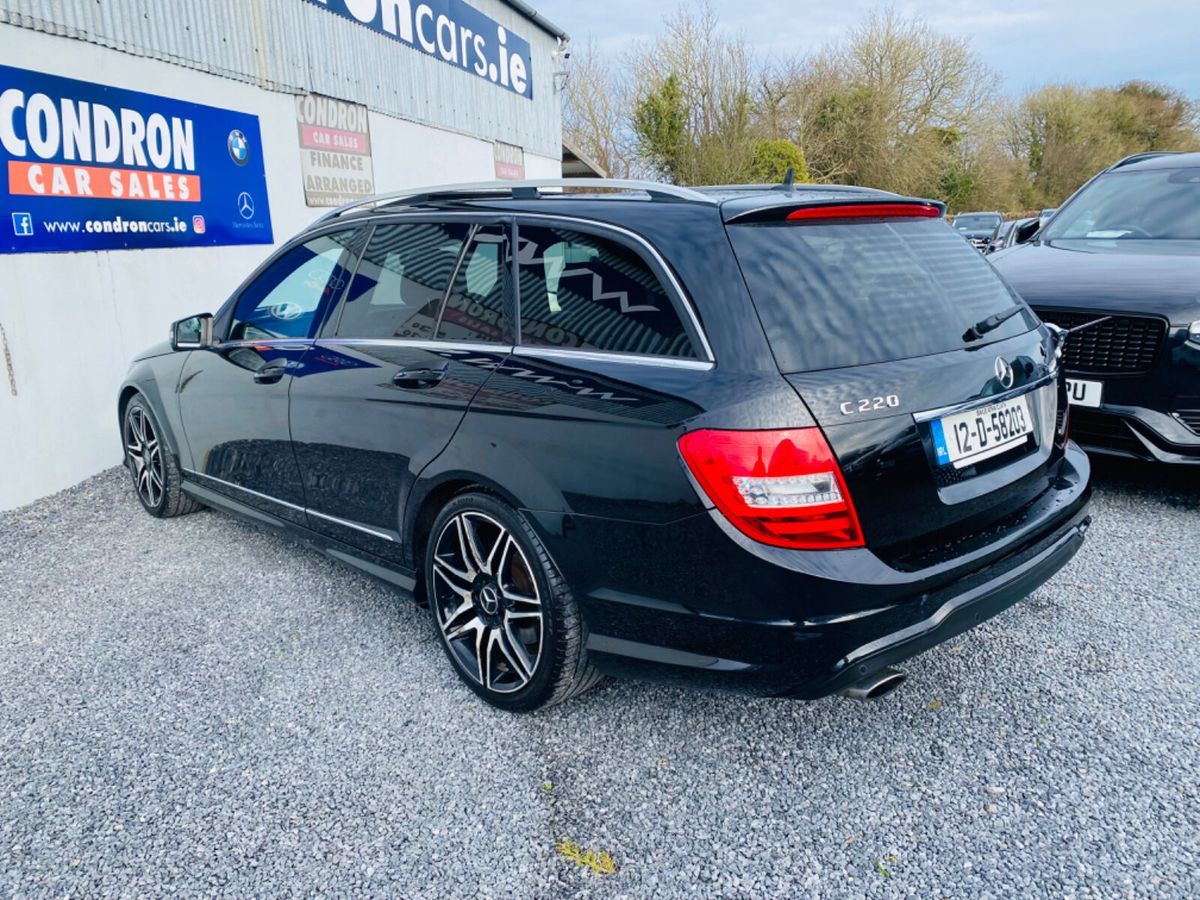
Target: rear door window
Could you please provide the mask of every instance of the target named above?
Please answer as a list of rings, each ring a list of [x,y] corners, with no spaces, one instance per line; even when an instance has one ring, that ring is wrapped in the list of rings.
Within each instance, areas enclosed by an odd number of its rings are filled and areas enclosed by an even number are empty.
[[[522,344],[687,358],[697,358],[693,343],[670,297],[655,272],[638,253],[620,242],[564,228],[520,225],[518,259]]]
[[[436,338],[455,341],[511,342],[511,329],[508,323],[508,304],[511,264],[509,227],[505,225],[476,226],[471,233],[437,326]]]
[[[789,373],[869,364],[979,346],[1016,335],[1036,326],[1036,320],[1026,308],[978,341],[964,342],[964,333],[979,321],[1022,302],[981,255],[938,218],[844,223],[763,223],[730,225],[727,230],[780,370]]]

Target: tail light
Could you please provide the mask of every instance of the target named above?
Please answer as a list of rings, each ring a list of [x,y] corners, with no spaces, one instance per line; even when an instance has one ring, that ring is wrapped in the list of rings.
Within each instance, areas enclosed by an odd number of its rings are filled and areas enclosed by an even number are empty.
[[[818,205],[798,208],[788,214],[786,218],[790,221],[822,219],[902,218],[934,218],[942,215],[942,208],[934,204],[914,202],[886,203],[869,202],[867,203],[847,203]]]
[[[680,454],[690,471],[712,503],[741,532],[758,541],[775,546],[797,549],[839,549],[865,546],[858,519],[838,464],[819,427],[764,431],[700,430],[687,433],[679,439]]]

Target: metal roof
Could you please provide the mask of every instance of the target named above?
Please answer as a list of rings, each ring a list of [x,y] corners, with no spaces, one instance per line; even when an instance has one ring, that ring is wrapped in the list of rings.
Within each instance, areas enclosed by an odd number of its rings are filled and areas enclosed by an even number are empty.
[[[0,0],[0,23],[91,43],[132,55],[162,61],[280,92],[320,94],[364,105],[377,112],[489,140],[500,140],[552,159],[561,159],[561,102],[553,81],[558,59],[555,54],[566,34],[520,0],[471,0],[472,6],[530,42],[532,100],[502,89],[484,79],[302,0],[170,0]]]
[[[556,37],[563,42],[569,42],[570,38],[568,34],[531,6],[519,0],[502,0],[509,6],[551,35]]]

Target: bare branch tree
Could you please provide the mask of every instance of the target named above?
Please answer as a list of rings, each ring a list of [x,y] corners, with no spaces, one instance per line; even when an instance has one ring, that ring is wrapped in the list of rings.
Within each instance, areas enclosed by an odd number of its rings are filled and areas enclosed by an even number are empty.
[[[636,152],[628,121],[632,98],[624,72],[609,65],[590,42],[583,50],[574,52],[564,97],[563,128],[566,139],[592,158],[613,178],[630,177],[636,170]]]

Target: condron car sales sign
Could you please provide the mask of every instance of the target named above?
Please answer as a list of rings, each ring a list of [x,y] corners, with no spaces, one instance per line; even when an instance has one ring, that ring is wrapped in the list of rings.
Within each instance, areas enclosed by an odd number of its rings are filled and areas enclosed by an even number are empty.
[[[310,2],[380,33],[525,97],[532,98],[531,72],[532,66],[530,44],[462,0],[429,0],[422,2],[407,0],[308,0]]]
[[[301,95],[296,97],[297,121],[306,204],[311,207],[339,206],[375,194],[374,188],[368,112],[367,107],[316,95]]]
[[[0,253],[73,251],[269,243],[273,241],[258,119],[252,115],[0,65]]]

